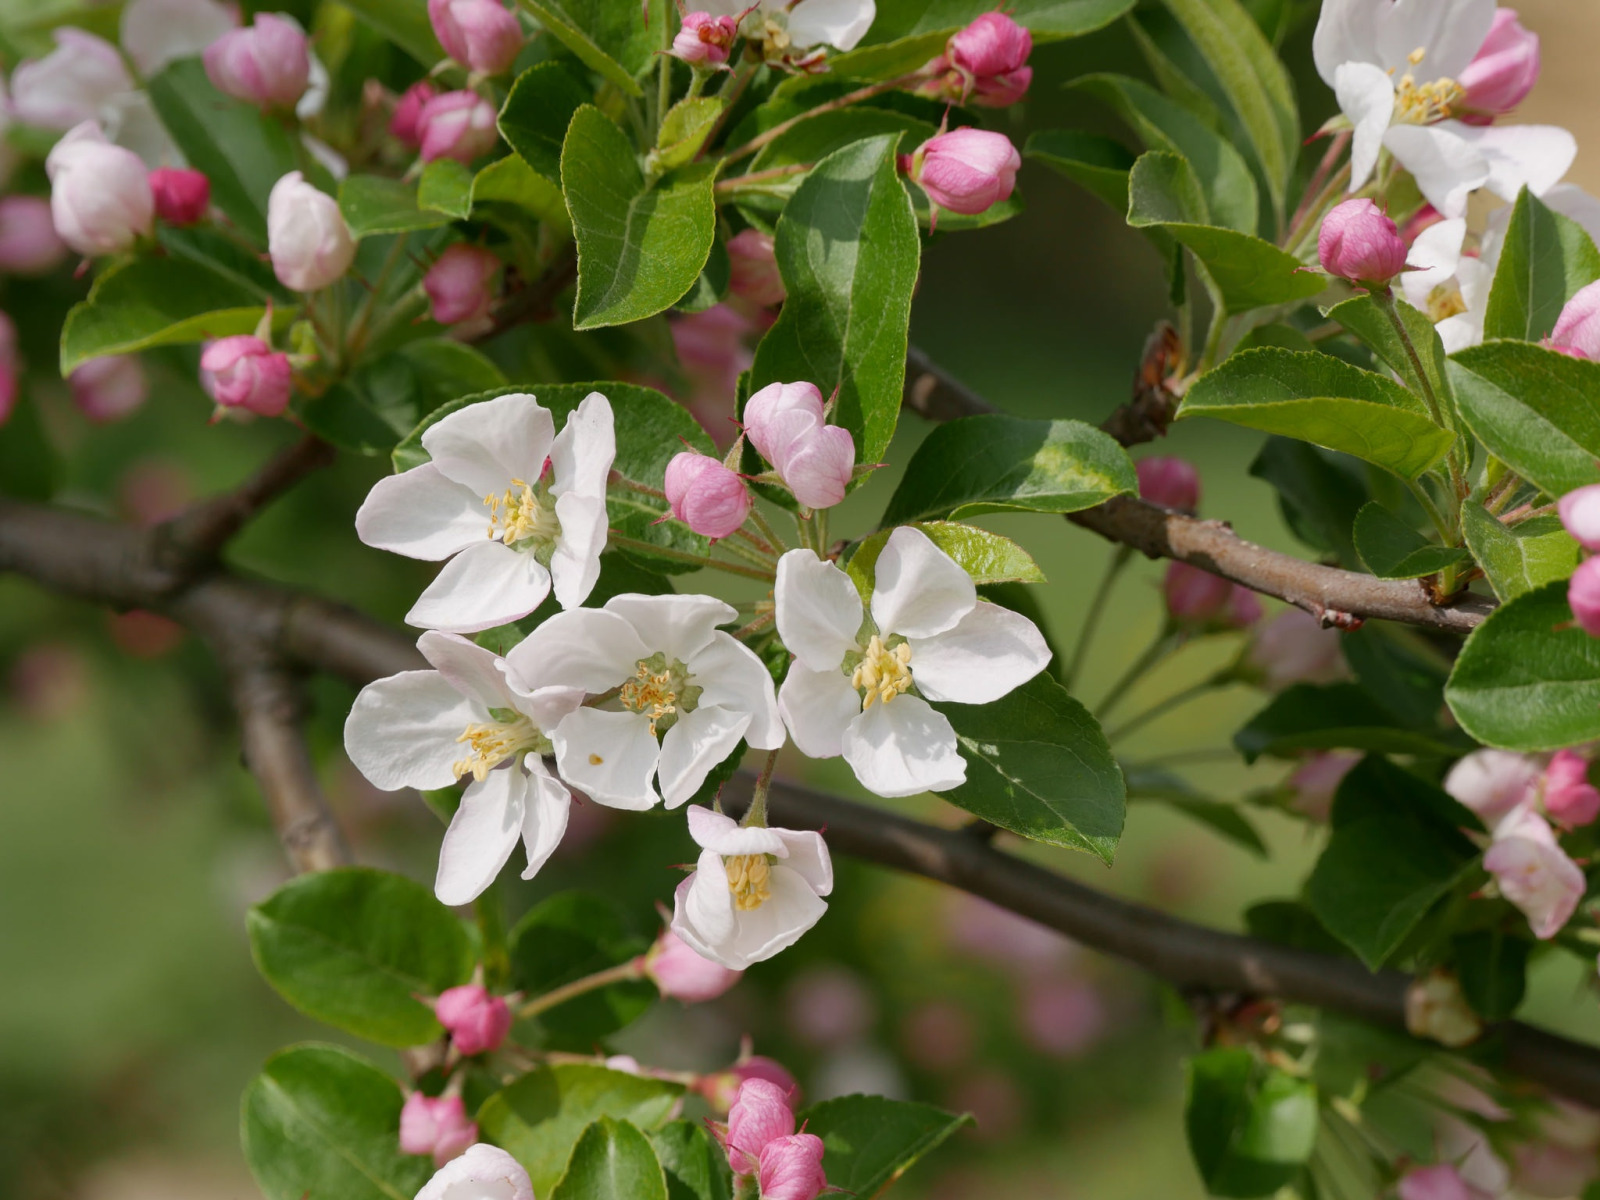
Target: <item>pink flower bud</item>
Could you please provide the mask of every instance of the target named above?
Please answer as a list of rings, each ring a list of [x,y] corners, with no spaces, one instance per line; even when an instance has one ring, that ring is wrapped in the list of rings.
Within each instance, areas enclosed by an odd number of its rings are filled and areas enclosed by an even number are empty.
[[[149,181],[153,194],[157,216],[166,223],[177,226],[193,225],[204,219],[209,209],[211,188],[208,177],[198,170],[175,168],[159,168],[150,172]]]
[[[1600,360],[1600,280],[1581,288],[1564,307],[1546,344],[1576,357]]]
[[[274,351],[262,340],[250,335],[236,335],[213,342],[203,352],[200,360],[201,382],[208,394],[222,407],[244,409],[265,417],[280,416],[288,406],[292,389],[292,367],[286,354]]]
[[[1555,936],[1570,919],[1586,889],[1585,873],[1562,851],[1548,823],[1537,813],[1523,808],[1505,819],[1495,830],[1493,843],[1483,857],[1483,867],[1494,875],[1502,895],[1524,913],[1535,936],[1543,940]]]
[[[1259,598],[1254,591],[1236,584],[1231,590],[1227,607],[1224,617],[1224,624],[1236,629],[1244,629],[1253,625],[1261,619],[1264,614]]]
[[[69,379],[75,402],[84,415],[96,423],[109,423],[130,415],[144,404],[148,397],[148,382],[138,357],[129,355],[94,358],[83,363],[72,372]]]
[[[1139,496],[1147,501],[1168,508],[1191,513],[1197,510],[1200,496],[1200,480],[1196,468],[1186,460],[1172,456],[1153,456],[1136,462]]]
[[[525,40],[519,20],[497,0],[428,0],[428,11],[435,34],[448,55],[474,72],[489,75],[499,75],[510,69],[522,48]]]
[[[1021,100],[1031,84],[1032,68],[1026,65],[1032,46],[1031,32],[1001,12],[990,12],[980,16],[950,39],[947,45],[946,60],[973,84],[972,103],[988,107],[1003,107]]]
[[[424,80],[410,86],[402,96],[397,104],[389,126],[390,133],[399,140],[413,149],[421,149],[421,137],[418,126],[421,112],[425,105],[439,94],[437,89],[430,81]]]
[[[1591,551],[1600,551],[1600,484],[1592,484],[1574,490],[1561,497],[1558,503],[1558,510],[1561,521],[1567,532],[1585,548]]]
[[[480,320],[488,315],[497,294],[495,280],[503,264],[497,256],[487,249],[458,242],[445,250],[426,274],[423,285],[432,305],[432,317],[438,323],[448,325]]]
[[[400,1116],[399,1141],[402,1154],[432,1155],[436,1168],[460,1155],[477,1140],[478,1127],[466,1114],[464,1103],[459,1096],[430,1097],[416,1090],[407,1097]]]
[[[731,47],[738,34],[738,22],[734,16],[716,16],[704,11],[694,11],[683,15],[680,29],[674,39],[671,53],[687,63],[719,66],[727,62]]]
[[[138,239],[153,232],[154,200],[145,165],[132,151],[107,143],[99,126],[90,120],[74,128],[57,143],[46,159],[46,169],[52,184],[51,208],[56,231],[71,248],[87,256],[117,254],[132,248]]]
[[[756,1175],[762,1150],[775,1139],[791,1136],[795,1130],[795,1115],[785,1092],[776,1084],[764,1079],[749,1079],[742,1084],[730,1109],[725,1145],[730,1165],[736,1175]]]
[[[1457,82],[1466,90],[1465,107],[1475,113],[1491,117],[1508,113],[1528,95],[1538,79],[1541,64],[1540,38],[1521,26],[1516,10],[1502,7],[1495,11],[1489,34],[1473,60],[1457,77]]]
[[[726,247],[731,262],[730,289],[735,296],[757,306],[772,306],[782,303],[786,297],[786,290],[775,259],[773,237],[751,227],[742,231],[729,240]]]
[[[454,91],[435,97],[424,105],[418,117],[417,129],[421,142],[421,157],[424,163],[447,157],[467,164],[492,150],[498,142],[497,118],[495,108],[472,91]]]
[[[17,344],[17,333],[15,325],[10,316],[0,311],[0,427],[8,421],[15,407],[19,389],[21,367]]]
[[[1568,601],[1577,624],[1592,637],[1600,637],[1600,558],[1589,558],[1578,567],[1569,582]]]
[[[659,988],[662,996],[678,999],[686,1003],[699,1003],[715,999],[729,990],[742,978],[743,972],[731,970],[701,956],[669,929],[664,928],[644,960],[644,972]]]
[[[1392,220],[1369,198],[1343,201],[1324,217],[1318,241],[1319,259],[1324,270],[1330,274],[1354,282],[1383,287],[1406,268],[1407,248]]]
[[[513,1018],[503,997],[490,995],[481,985],[469,984],[449,989],[440,995],[435,1005],[435,1015],[449,1034],[456,1049],[466,1057],[497,1049],[509,1032]]]
[[[711,1073],[698,1077],[691,1088],[704,1098],[714,1113],[727,1113],[733,1105],[740,1088],[747,1080],[760,1079],[775,1084],[787,1098],[792,1108],[798,1108],[801,1093],[798,1083],[789,1071],[773,1059],[762,1056],[751,1056],[741,1060],[725,1071]]]
[[[294,20],[282,15],[258,13],[252,26],[228,31],[205,49],[203,59],[209,79],[220,92],[263,108],[293,109],[309,86],[311,68],[309,47],[305,34]]]
[[[1571,828],[1590,824],[1600,816],[1600,792],[1588,781],[1588,760],[1574,750],[1564,749],[1555,754],[1546,770],[1543,799],[1546,813],[1559,824]]]
[[[1246,662],[1260,677],[1261,683],[1269,691],[1280,691],[1296,683],[1329,683],[1347,678],[1350,672],[1343,657],[1339,632],[1322,626],[1313,616],[1295,607],[1282,612],[1257,633],[1246,656]]]
[[[354,260],[357,247],[334,198],[308,183],[299,171],[287,174],[275,184],[269,196],[268,213],[269,252],[277,278],[287,287],[300,292],[316,292],[338,281]]]
[[[68,253],[68,248],[58,235],[54,226],[50,202],[37,196],[11,195],[0,198],[0,272],[16,275],[33,276],[45,274],[57,267]]]
[[[775,467],[786,458],[791,442],[822,426],[824,419],[824,403],[819,389],[812,383],[773,383],[755,392],[747,401],[744,414],[744,426],[747,437],[760,455]]]
[[[697,533],[715,540],[730,536],[744,524],[752,504],[750,493],[742,479],[716,459],[693,451],[677,453],[669,463],[665,473],[664,487],[673,517],[686,524]]]
[[[840,426],[824,425],[790,442],[778,472],[802,506],[813,509],[832,507],[843,500],[854,472],[856,451],[852,435]]]
[[[1287,785],[1291,792],[1290,807],[1311,821],[1320,824],[1328,823],[1335,794],[1344,778],[1363,757],[1358,753],[1347,751],[1328,751],[1311,754],[1288,778]]]
[[[822,1139],[813,1134],[801,1133],[775,1138],[767,1143],[759,1153],[759,1189],[762,1200],[815,1200],[828,1186],[823,1164],[825,1148]]]
[[[1224,618],[1233,595],[1233,586],[1229,581],[1202,569],[1175,561],[1168,565],[1163,584],[1163,591],[1168,613],[1177,622],[1186,626],[1204,626]]]
[[[1456,763],[1446,776],[1443,785],[1445,791],[1491,826],[1507,814],[1531,799],[1538,785],[1540,769],[1536,760],[1513,752],[1496,749],[1481,749],[1468,754]]]
[[[911,176],[924,190],[933,204],[957,214],[978,215],[1011,196],[1021,161],[1020,154],[1005,135],[967,127],[934,136],[916,151],[912,159]]]
[[[1474,1196],[1453,1165],[1440,1164],[1434,1166],[1412,1169],[1403,1176],[1398,1185],[1397,1194],[1400,1200],[1475,1200]]]

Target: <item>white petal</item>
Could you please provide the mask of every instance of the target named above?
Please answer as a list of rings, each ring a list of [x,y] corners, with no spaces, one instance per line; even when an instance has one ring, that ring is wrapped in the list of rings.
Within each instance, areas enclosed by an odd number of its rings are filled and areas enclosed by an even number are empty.
[[[432,789],[449,786],[458,777],[452,765],[463,757],[457,740],[468,725],[485,721],[488,714],[449,684],[437,671],[408,671],[369,684],[359,693],[345,724],[345,747],[350,760],[379,789],[393,790],[405,787]]]
[[[803,49],[823,43],[845,50],[853,49],[866,34],[875,16],[875,0],[801,0],[789,13],[788,32],[794,46]]]
[[[871,605],[872,616],[882,634],[896,633],[906,637],[929,637],[953,627],[976,603],[976,589],[969,575],[923,533],[908,525],[894,529],[875,565],[875,582]]]
[[[1475,56],[1490,32],[1497,0],[1398,0],[1379,16],[1377,27],[1378,62],[1384,67],[1396,69],[1397,75],[1411,68],[1420,82],[1459,75]],[[1413,67],[1408,57],[1419,49],[1424,51],[1423,59]]]
[[[559,497],[569,493],[604,500],[608,477],[615,459],[615,437],[613,412],[606,397],[597,392],[589,394],[569,416],[560,434],[555,437],[550,452],[553,473],[551,489]]]
[[[861,713],[861,697],[841,670],[813,671],[797,661],[792,664],[778,696],[780,714],[795,744],[803,754],[813,758],[835,758],[842,753],[842,741],[846,728]]]
[[[564,718],[583,705],[586,694],[583,688],[550,686],[525,691],[519,690],[514,674],[502,659],[500,665],[505,674],[508,687],[512,697],[510,705],[528,716],[541,732],[552,730]]]
[[[442,842],[434,893],[442,903],[453,907],[470,903],[492,883],[508,859],[521,834],[529,783],[519,765],[511,764],[489,772],[485,780],[468,785]]]
[[[695,684],[703,688],[699,703],[703,706],[716,706],[751,717],[743,735],[753,748],[770,750],[779,748],[784,742],[783,725],[778,710],[772,676],[760,658],[749,648],[727,633],[718,630],[710,643],[687,663]]]
[[[777,630],[787,649],[812,670],[838,669],[847,652],[857,648],[857,635],[864,617],[860,595],[847,573],[807,549],[795,549],[784,554],[778,561],[774,591]]]
[[[469,1147],[458,1157],[444,1164],[417,1194],[414,1200],[459,1200],[476,1197],[485,1200],[534,1200],[534,1194],[528,1174],[509,1153],[486,1143],[479,1143]]]
[[[491,651],[459,635],[429,630],[419,638],[418,648],[427,660],[455,690],[472,699],[486,709],[517,707],[518,699],[509,687],[500,665],[503,660]]]
[[[607,542],[608,516],[604,499],[571,493],[556,497],[555,512],[562,529],[551,557],[550,569],[558,602],[567,610],[581,606],[591,593],[600,573],[600,556]]]
[[[733,753],[750,722],[750,716],[719,707],[702,705],[693,712],[680,717],[662,738],[658,775],[658,786],[666,807],[670,809],[678,807],[694,796],[705,782],[710,771]]]
[[[1524,185],[1537,197],[1558,183],[1572,166],[1577,150],[1576,140],[1568,130],[1553,126],[1534,126],[1476,127],[1449,120],[1436,127],[1474,146],[1488,164],[1489,174],[1484,186],[1502,199],[1513,202]]]
[[[558,614],[541,624],[507,654],[512,686],[518,689],[551,686],[577,687],[595,695],[609,690],[633,676],[640,660],[652,654],[625,619],[604,610],[576,609]]]
[[[426,560],[439,560],[488,539],[490,520],[481,497],[444,476],[434,464],[428,463],[397,475],[385,477],[374,486],[354,517],[357,534],[365,544],[406,556]]]
[[[788,849],[782,831],[768,827],[745,827],[726,815],[700,805],[692,805],[686,811],[688,829],[695,842],[704,849],[725,856],[770,854],[782,857],[787,855]]]
[[[830,855],[821,834],[813,831],[780,830],[776,831],[782,836],[788,852],[783,861],[784,866],[800,874],[815,893],[821,896],[830,895],[833,885],[833,872]]]
[[[722,601],[703,595],[671,595],[649,596],[629,593],[614,597],[605,604],[604,610],[621,616],[631,624],[651,652],[660,651],[685,663],[711,642],[717,626],[735,619],[738,611]]]
[[[534,756],[526,756],[523,762],[530,778],[521,833],[528,864],[521,875],[524,880],[533,878],[559,845],[567,828],[571,804],[571,793],[558,779],[549,773],[542,760]]]
[[[769,877],[770,896],[758,909],[734,913],[736,928],[732,937],[714,946],[715,958],[730,969],[740,970],[771,957],[793,944],[818,921],[827,909],[827,905],[798,873],[780,864],[772,866]]]
[[[1546,205],[1555,211],[1576,221],[1593,238],[1600,240],[1600,200],[1577,185],[1568,183],[1559,183],[1543,192],[1541,198]]]
[[[1462,313],[1441,321],[1434,327],[1440,336],[1446,354],[1453,354],[1459,351],[1482,343],[1484,339],[1484,314]]]
[[[1462,261],[1462,253],[1466,232],[1466,221],[1460,218],[1438,222],[1422,231],[1414,240],[1407,259],[1409,270],[1401,276],[1400,282],[1407,301],[1414,307],[1425,312],[1429,297],[1434,289],[1454,278]]]
[[[1490,172],[1488,161],[1476,148],[1441,125],[1431,126],[1398,125],[1390,127],[1384,137],[1384,144],[1413,176],[1424,197],[1447,218],[1464,217],[1468,195],[1487,182]]]
[[[514,621],[534,611],[549,592],[550,575],[533,554],[516,550],[497,541],[484,541],[457,554],[441,570],[407,615],[406,621],[414,626],[463,633],[477,632]]]
[[[919,692],[929,700],[981,705],[996,700],[1045,670],[1052,654],[1038,628],[1027,618],[1002,606],[981,600],[953,629],[929,639],[910,639],[912,677]]]
[[[1366,62],[1349,62],[1337,67],[1334,84],[1337,99],[1341,110],[1354,126],[1351,149],[1351,176],[1349,191],[1356,191],[1366,185],[1376,164],[1386,131],[1392,119],[1395,96],[1392,78],[1381,68]]]
[[[700,855],[696,871],[680,883],[675,891],[672,927],[675,933],[704,957],[720,962],[714,948],[732,937],[736,928],[735,911],[726,873],[721,857],[713,851],[705,850]]]
[[[1347,62],[1377,63],[1377,20],[1383,0],[1324,0],[1313,42],[1314,59],[1319,74],[1330,87],[1334,86],[1337,68]]]
[[[238,15],[216,0],[134,0],[124,8],[120,23],[122,46],[145,77],[153,76],[171,61],[201,53],[214,40],[238,25]]]
[[[513,394],[469,405],[450,414],[425,430],[420,440],[437,467],[447,476],[470,489],[480,502],[489,494],[498,494],[510,487],[514,478],[533,485],[542,475],[554,436],[553,416],[529,394]]]
[[[843,754],[864,787],[889,799],[952,789],[965,781],[966,767],[958,753],[955,733],[947,719],[918,697],[903,694],[887,704],[874,704],[848,726],[842,742]]]
[[[567,783],[583,792],[596,802],[619,809],[644,810],[654,806],[660,800],[652,784],[661,750],[650,731],[648,720],[639,714],[581,708],[564,718],[549,735],[555,748],[559,773]]]

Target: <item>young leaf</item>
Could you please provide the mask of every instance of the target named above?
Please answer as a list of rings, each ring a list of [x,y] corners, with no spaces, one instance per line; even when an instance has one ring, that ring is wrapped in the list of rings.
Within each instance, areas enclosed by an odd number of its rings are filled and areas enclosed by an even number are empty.
[[[1448,364],[1462,418],[1487,449],[1519,474],[1554,496],[1600,480],[1600,412],[1593,400],[1600,392],[1600,363],[1576,359],[1533,345],[1503,340],[1463,350]]]
[[[443,214],[454,219],[463,220],[471,216],[475,176],[469,167],[453,159],[442,158],[429,163],[423,171],[418,184],[417,202],[422,209]]]
[[[672,1200],[727,1200],[734,1189],[725,1151],[714,1142],[703,1124],[687,1120],[676,1120],[652,1134],[650,1140],[666,1177],[668,1193]]]
[[[1362,295],[1343,302],[1327,311],[1326,315],[1343,326],[1359,339],[1412,389],[1420,392],[1422,383],[1400,337],[1382,308],[1369,296]],[[1447,366],[1447,357],[1439,334],[1427,317],[1401,299],[1395,298],[1395,306],[1422,363],[1424,377],[1442,403],[1453,408],[1452,391]]]
[[[449,223],[450,217],[440,212],[419,209],[415,184],[377,176],[351,175],[341,183],[339,193],[340,210],[353,236],[358,239],[381,234],[393,234],[441,227]]]
[[[968,573],[978,585],[1002,583],[1044,583],[1044,576],[1031,556],[1011,540],[975,527],[951,522],[926,522],[915,526]],[[873,589],[875,564],[893,529],[885,528],[861,542],[846,565],[847,572],[856,584],[864,603],[870,602]]]
[[[952,33],[982,14],[993,10],[994,6],[986,0],[879,0],[874,22],[865,40],[870,45],[926,33]],[[1123,15],[1133,6],[1133,0],[1018,0],[1005,8],[1012,17],[1032,31],[1037,42],[1046,42],[1086,34],[1102,28]]]
[[[722,114],[724,103],[719,97],[687,97],[673,106],[663,118],[651,162],[656,169],[671,170],[687,165],[700,151]]]
[[[809,380],[826,395],[839,388],[837,420],[855,436],[859,462],[880,461],[895,430],[903,389],[911,300],[918,272],[920,244],[913,208],[895,167],[896,134],[867,138],[820,161],[791,199],[776,227],[775,254],[789,295],[779,317],[758,347],[751,377],[752,391],[775,381]]]
[[[1024,150],[1024,157],[1036,159],[1082,186],[1124,217],[1128,211],[1128,178],[1137,157],[1120,142],[1105,136],[1077,131],[1039,130],[1030,135]]]
[[[1568,578],[1580,561],[1579,546],[1554,515],[1531,519],[1515,526],[1506,526],[1477,503],[1468,503],[1462,506],[1462,529],[1468,545],[1498,598],[1507,601],[1547,583]]]
[[[602,970],[624,963],[644,952],[648,944],[626,929],[614,905],[599,895],[570,890],[550,897],[531,908],[511,931],[508,941],[513,983],[532,998]],[[615,984],[539,1014],[538,1019],[549,1039],[566,1049],[586,1050],[639,1017],[656,998],[656,987],[647,981]]]
[[[532,169],[550,182],[559,184],[562,148],[572,116],[591,99],[590,94],[564,62],[548,61],[533,66],[518,76],[500,112],[498,126],[504,139]]]
[[[573,1150],[564,1175],[551,1195],[552,1200],[668,1200],[667,1180],[649,1140],[639,1129],[627,1121],[601,1117],[584,1131]]]
[[[480,210],[483,206],[499,204],[519,210],[548,225],[552,231],[569,238],[571,234],[571,219],[558,183],[537,172],[519,155],[512,154],[500,159],[483,168],[473,181],[472,198],[474,209],[482,217]]]
[[[824,1164],[829,1185],[865,1200],[878,1195],[916,1163],[972,1119],[967,1115],[955,1116],[928,1105],[887,1099],[879,1096],[851,1095],[821,1102],[802,1111],[797,1118],[807,1131],[822,1138],[825,1146]]]
[[[1576,222],[1551,210],[1525,187],[1516,200],[1485,310],[1485,337],[1538,341],[1550,335],[1563,306],[1578,290],[1600,278],[1600,253],[1586,231]]]
[[[1216,1048],[1189,1061],[1185,1122],[1190,1150],[1209,1195],[1224,1197],[1268,1197],[1293,1180],[1310,1158],[1316,1142],[1319,1108],[1314,1084],[1259,1062],[1247,1048]]]
[[[1376,502],[1369,502],[1360,511],[1355,521],[1353,532],[1355,547],[1362,562],[1373,575],[1385,579],[1411,579],[1433,574],[1470,559],[1468,552],[1460,548],[1442,546],[1427,540],[1410,525]]]
[[[540,26],[574,53],[580,61],[632,97],[644,95],[636,78],[653,64],[655,52],[664,48],[660,35],[668,20],[665,0],[647,0],[648,7],[642,15],[639,0],[519,0],[537,18]]]

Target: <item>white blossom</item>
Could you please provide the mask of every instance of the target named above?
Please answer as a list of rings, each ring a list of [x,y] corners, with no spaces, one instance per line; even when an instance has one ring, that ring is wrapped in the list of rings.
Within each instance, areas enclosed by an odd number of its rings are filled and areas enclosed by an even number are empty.
[[[458,1157],[442,1166],[416,1196],[414,1200],[536,1200],[528,1173],[509,1153],[495,1146],[480,1143],[469,1147]]]
[[[1483,341],[1487,306],[1501,243],[1497,240],[1486,240],[1477,255],[1466,251],[1467,223],[1462,218],[1441,221],[1425,229],[1414,240],[1408,261],[1412,268],[1399,278],[1406,301],[1434,322],[1447,354],[1478,344]]]
[[[803,50],[822,44],[830,45],[841,51],[853,49],[865,35],[872,23],[876,13],[875,0],[767,0],[759,0],[756,10],[746,18],[746,33],[759,36],[761,28],[767,22],[775,22],[794,49]],[[696,0],[696,7],[715,16],[742,16],[753,6],[745,0]]]

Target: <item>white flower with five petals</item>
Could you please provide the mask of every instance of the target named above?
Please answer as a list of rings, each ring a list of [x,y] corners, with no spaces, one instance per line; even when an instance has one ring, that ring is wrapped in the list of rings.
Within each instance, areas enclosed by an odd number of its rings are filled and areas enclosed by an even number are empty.
[[[607,529],[606,484],[616,451],[612,411],[605,396],[592,392],[570,415],[560,435],[555,434],[552,414],[528,394],[508,395],[462,408],[429,427],[420,438],[432,461],[377,483],[355,517],[358,534],[365,543],[422,560],[449,560],[406,617],[412,625],[461,633],[477,632],[514,621],[534,611],[552,589],[564,609],[581,606],[596,582]]]
[[[674,899],[673,932],[702,956],[733,970],[742,970],[789,947],[821,918],[834,882],[830,856],[820,833],[767,827],[742,827],[729,817],[697,805],[687,809],[690,834],[702,848],[695,871],[678,885]]]
[[[541,756],[551,750],[547,732],[582,703],[583,692],[571,688],[512,689],[505,660],[460,636],[429,631],[423,634],[417,645],[434,669],[403,672],[370,684],[359,694],[345,725],[345,747],[352,762],[377,788],[443,789],[463,777],[471,777],[442,843],[435,889],[440,901],[452,905],[468,904],[492,883],[520,838],[528,856],[523,878],[532,878],[559,843],[566,829],[571,799],[568,789],[546,769]]]
[[[966,769],[952,725],[928,701],[980,704],[995,701],[1043,671],[1052,655],[1037,627],[1024,616],[978,598],[971,577],[921,531],[905,525],[892,532],[878,559],[868,625],[856,587],[844,572],[807,550],[790,551],[779,560],[775,591],[777,628],[795,658],[779,695],[779,709],[799,750],[812,757],[845,756],[862,785],[880,796],[899,797],[954,788],[965,782]]]
[[[1501,242],[1486,238],[1477,254],[1467,251],[1467,222],[1459,218],[1432,224],[1415,238],[1408,259],[1409,270],[1402,274],[1399,281],[1407,302],[1431,319],[1448,354],[1483,342],[1486,311]]]
[[[561,777],[599,803],[623,809],[645,810],[663,799],[669,808],[683,804],[700,789],[712,769],[733,753],[742,737],[753,748],[775,750],[785,741],[770,673],[753,651],[717,627],[737,617],[735,608],[706,595],[614,596],[603,608],[569,610],[545,621],[508,654],[513,680],[527,686],[576,688],[602,701],[571,713],[550,733]]]

